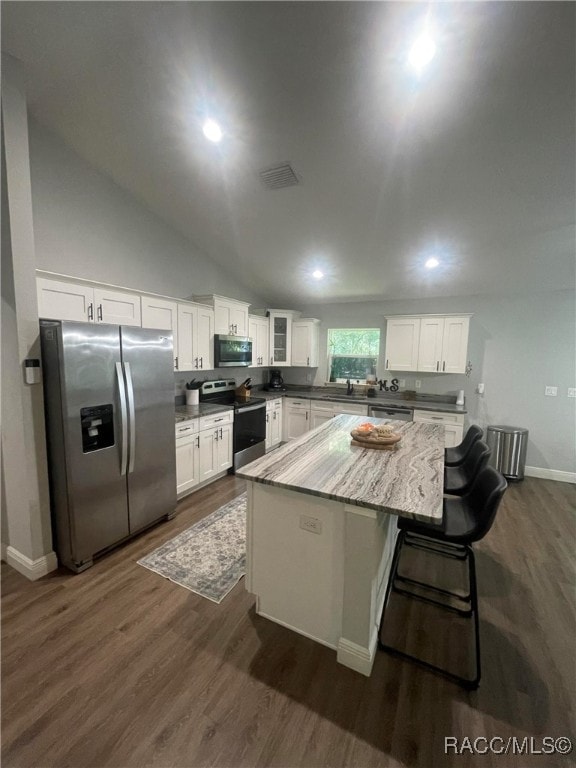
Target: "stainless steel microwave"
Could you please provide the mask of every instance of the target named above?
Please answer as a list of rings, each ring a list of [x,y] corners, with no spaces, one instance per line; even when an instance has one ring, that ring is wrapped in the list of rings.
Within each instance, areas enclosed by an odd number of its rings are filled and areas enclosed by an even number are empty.
[[[251,365],[252,361],[252,342],[251,338],[232,335],[215,334],[214,339],[215,346],[214,351],[215,368],[230,367],[245,367]]]

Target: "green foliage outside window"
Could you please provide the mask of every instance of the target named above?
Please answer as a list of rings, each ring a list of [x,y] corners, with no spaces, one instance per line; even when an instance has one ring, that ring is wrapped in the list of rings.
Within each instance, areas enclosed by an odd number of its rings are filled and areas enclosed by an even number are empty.
[[[329,329],[328,334],[329,374],[330,381],[334,381],[350,379],[364,381],[369,377],[376,377],[380,340],[380,329]]]

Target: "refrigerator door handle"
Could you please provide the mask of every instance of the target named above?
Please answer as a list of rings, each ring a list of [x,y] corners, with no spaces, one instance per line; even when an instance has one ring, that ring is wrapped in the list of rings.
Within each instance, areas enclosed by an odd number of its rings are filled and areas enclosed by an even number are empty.
[[[129,459],[128,474],[133,473],[135,462],[135,445],[136,441],[135,424],[135,415],[134,392],[131,373],[130,363],[126,362],[124,365],[126,381],[127,398],[128,402],[129,424],[129,436],[130,442]]]
[[[121,362],[116,362],[116,370],[118,386],[121,417],[121,430],[122,434],[121,441],[121,455],[120,474],[125,475],[127,471],[128,447],[128,422],[127,415],[126,392]]]

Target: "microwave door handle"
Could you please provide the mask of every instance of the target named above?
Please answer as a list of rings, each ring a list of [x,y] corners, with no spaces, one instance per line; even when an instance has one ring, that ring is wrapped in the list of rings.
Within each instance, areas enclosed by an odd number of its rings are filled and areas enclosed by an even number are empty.
[[[122,369],[122,364],[116,361],[116,371],[119,394],[121,421],[121,451],[120,474],[125,476],[127,469],[128,432],[127,406],[126,401],[126,391],[124,377]]]
[[[125,369],[127,395],[129,418],[129,437],[130,443],[129,458],[128,475],[134,471],[135,459],[135,445],[136,441],[135,426],[135,411],[134,394],[130,363],[127,361],[124,365]]]

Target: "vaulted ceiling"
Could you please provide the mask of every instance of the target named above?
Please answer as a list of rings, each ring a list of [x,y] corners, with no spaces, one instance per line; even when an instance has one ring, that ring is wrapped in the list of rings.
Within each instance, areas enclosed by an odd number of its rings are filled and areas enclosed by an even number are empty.
[[[30,114],[216,261],[239,275],[259,293],[281,304],[487,293],[503,294],[570,287],[574,285],[575,127],[575,7],[574,3],[506,2],[444,3],[352,2],[2,2],[2,47],[26,66]],[[437,54],[419,78],[406,64],[409,47],[425,23],[433,33]],[[259,170],[288,160],[301,180],[299,185],[269,192],[260,181]],[[225,135],[218,145],[206,141],[200,126],[207,115],[219,121]],[[434,254],[441,264],[428,271],[423,262]],[[314,268],[325,273],[321,281],[310,278]]]

